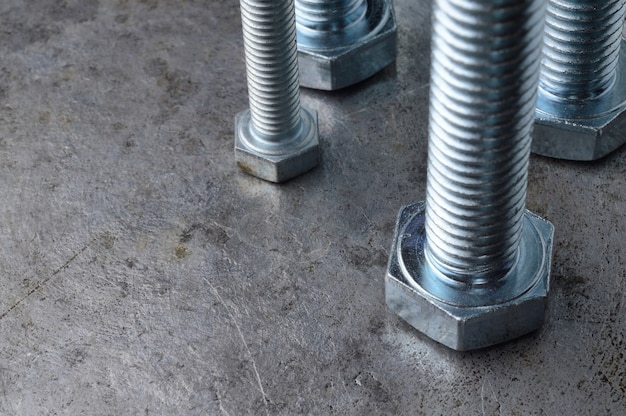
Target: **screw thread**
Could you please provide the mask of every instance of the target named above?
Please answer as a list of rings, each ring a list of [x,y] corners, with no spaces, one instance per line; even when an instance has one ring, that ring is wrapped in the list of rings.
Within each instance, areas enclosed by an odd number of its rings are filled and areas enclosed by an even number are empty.
[[[486,283],[502,277],[515,263],[522,230],[526,191],[528,165],[541,50],[545,4],[543,0],[439,0],[435,2],[433,26],[429,134],[428,172],[425,227],[426,231],[426,254],[429,262],[446,276],[455,280],[475,284]]]
[[[546,24],[541,72],[539,83],[542,90],[562,99],[591,99],[600,95],[610,87],[616,75],[626,2],[622,0],[549,0],[547,8]]]
[[[240,0],[248,87],[252,125],[257,135],[268,141],[279,141],[286,135],[296,130],[302,121],[300,101],[294,6],[292,0]]]
[[[355,26],[365,21],[367,10],[367,2],[364,0],[295,0],[296,18],[298,24],[313,31],[329,32],[349,30],[350,26]]]

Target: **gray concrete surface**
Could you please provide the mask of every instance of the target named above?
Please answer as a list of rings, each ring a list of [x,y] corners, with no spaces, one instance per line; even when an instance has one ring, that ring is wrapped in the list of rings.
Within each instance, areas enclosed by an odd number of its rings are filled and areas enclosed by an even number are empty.
[[[541,331],[503,345],[471,353],[455,353],[420,335],[387,309],[384,303],[383,280],[395,218],[401,205],[424,198],[429,50],[430,2],[396,0],[400,47],[396,64],[358,86],[334,93],[303,92],[303,103],[319,112],[323,156],[321,167],[282,186],[265,183],[236,170],[233,152],[233,118],[247,104],[239,13],[237,1],[162,0],[5,0],[0,3],[0,227],[0,415],[233,415],[254,414],[594,415],[626,413],[625,317],[626,255],[623,250],[626,231],[626,148],[596,163],[579,164],[532,157],[528,206],[554,223],[556,230],[551,293],[546,322]]]

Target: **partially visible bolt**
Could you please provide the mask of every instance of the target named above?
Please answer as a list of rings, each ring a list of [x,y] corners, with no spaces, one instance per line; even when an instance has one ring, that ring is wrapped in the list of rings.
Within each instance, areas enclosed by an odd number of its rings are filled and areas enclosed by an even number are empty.
[[[414,327],[436,341],[456,350],[477,349],[512,339],[539,328],[542,324],[549,283],[553,228],[551,224],[525,209],[528,167],[545,7],[544,0],[437,0],[434,7],[431,78],[427,190],[426,201],[404,207],[399,214],[385,282],[387,305]]]
[[[626,143],[626,49],[622,35],[626,5],[625,0],[549,0],[547,8],[546,26],[536,114],[536,124],[532,147],[532,152],[551,157],[574,160],[594,160],[605,156]]]
[[[253,175],[272,182],[284,182],[317,166],[319,155],[317,112],[302,108],[300,103],[294,7],[293,0],[240,0],[250,108],[236,115],[235,132],[235,157],[240,168]]]
[[[299,61],[302,86],[323,90],[335,90],[352,85],[373,75],[394,61],[396,56],[396,26],[392,0],[295,0]]]

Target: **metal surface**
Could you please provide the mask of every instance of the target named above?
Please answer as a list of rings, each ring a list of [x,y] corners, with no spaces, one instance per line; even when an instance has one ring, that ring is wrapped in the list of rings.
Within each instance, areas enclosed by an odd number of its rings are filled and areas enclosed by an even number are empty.
[[[235,158],[240,168],[257,177],[273,182],[283,182],[310,170],[317,165],[319,157],[319,146],[317,113],[303,110],[300,103],[294,8],[293,0],[274,0],[270,1],[240,0],[250,109],[239,113],[235,120]]]
[[[398,219],[386,279],[386,299],[389,306],[418,330],[448,347],[462,351],[485,347],[521,336],[541,326],[548,291],[553,228],[551,224],[525,211],[528,164],[542,40],[545,4],[539,0],[499,2],[475,1],[462,4],[447,0],[435,1],[433,26],[427,191],[425,207],[420,204],[403,208]]]
[[[301,75],[301,86],[323,90],[334,90],[344,88],[370,77],[393,62],[396,57],[397,29],[392,0],[295,0],[299,66]]]
[[[625,0],[597,1],[560,1],[549,1],[546,22],[546,31],[536,115],[536,125],[532,150],[541,155],[565,159],[585,161],[594,160],[605,156],[626,143],[624,124],[626,108],[626,46],[622,36],[626,4]]]
[[[318,111],[323,163],[309,173],[279,186],[249,176],[236,168],[233,152],[233,115],[248,105],[238,1],[162,0],[7,0],[0,2],[0,192],[4,199],[0,207],[0,414],[9,416],[76,415],[287,415],[310,414],[361,415],[619,415],[625,410],[626,338],[626,261],[624,250],[626,199],[626,148],[595,163],[579,164],[531,155],[527,206],[555,225],[553,268],[546,320],[542,329],[515,341],[475,352],[457,353],[427,339],[386,307],[383,280],[397,213],[400,207],[425,195],[431,11],[429,1],[395,0],[399,52],[395,63],[359,85],[332,94],[302,89],[301,104]]]

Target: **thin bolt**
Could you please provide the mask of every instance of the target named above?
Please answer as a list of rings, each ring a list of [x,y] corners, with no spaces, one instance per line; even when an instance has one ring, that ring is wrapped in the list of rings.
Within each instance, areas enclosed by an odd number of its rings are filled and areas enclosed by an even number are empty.
[[[317,113],[303,109],[300,102],[299,81],[294,5],[292,0],[240,0],[250,109],[239,114],[236,119],[235,155],[239,166],[247,172],[264,179],[275,182],[281,182],[303,173],[316,165],[318,160],[318,144]]]
[[[295,131],[301,121],[301,107],[300,102],[294,8],[292,0],[241,0],[241,9],[250,110],[253,126],[258,134],[271,141],[280,140],[282,135]]]
[[[540,79],[540,87],[545,91],[559,98],[571,100],[596,98],[609,89],[615,80],[626,5],[625,0],[549,0],[547,9],[544,50]]]
[[[490,0],[440,0],[435,2],[433,30],[430,104],[428,170],[425,229],[426,233],[426,256],[430,264],[449,278],[466,283],[485,283],[503,276],[515,264],[522,230],[527,182],[527,175],[542,37],[545,2],[541,0],[509,0],[494,2]]]

